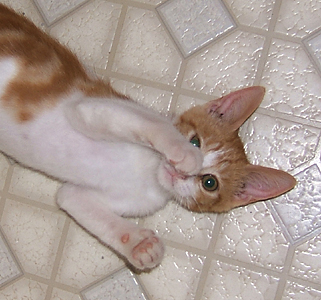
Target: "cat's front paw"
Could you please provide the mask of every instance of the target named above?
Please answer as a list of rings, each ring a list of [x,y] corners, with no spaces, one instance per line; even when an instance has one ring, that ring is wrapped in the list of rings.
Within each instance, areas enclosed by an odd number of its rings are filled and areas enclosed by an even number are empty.
[[[137,233],[133,234],[127,233],[123,234],[121,238],[122,243],[128,247],[128,252],[127,259],[132,265],[138,269],[150,269],[158,265],[161,261],[163,257],[164,253],[164,246],[162,242],[159,237],[157,237],[153,231],[146,229],[142,229]]]
[[[170,163],[174,166],[176,170],[188,175],[194,175],[198,174],[202,167],[203,161],[203,156],[199,148],[197,148],[190,144],[184,141],[184,142],[173,145],[167,153],[167,158]]]

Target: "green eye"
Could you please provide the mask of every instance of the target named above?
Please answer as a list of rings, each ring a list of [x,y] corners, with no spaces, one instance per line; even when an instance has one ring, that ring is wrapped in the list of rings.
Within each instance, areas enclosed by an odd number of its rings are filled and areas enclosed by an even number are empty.
[[[213,191],[217,190],[218,186],[218,182],[215,176],[214,176],[210,174],[207,174],[202,176],[202,184],[203,188],[207,191],[213,192]]]
[[[200,148],[201,142],[200,144],[200,140],[195,134],[195,137],[194,135],[190,141],[191,144],[196,147]]]

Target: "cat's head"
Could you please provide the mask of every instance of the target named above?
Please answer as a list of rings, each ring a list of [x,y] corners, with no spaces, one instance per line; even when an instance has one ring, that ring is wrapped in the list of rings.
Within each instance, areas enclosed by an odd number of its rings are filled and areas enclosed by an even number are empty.
[[[256,109],[263,99],[265,91],[264,87],[250,87],[232,93],[219,99],[211,101],[203,105],[191,108],[180,116],[175,124],[181,133],[188,138],[193,145],[200,148],[204,156],[203,168],[198,176],[178,179],[175,187],[177,198],[181,204],[190,210],[201,212],[222,212],[257,201],[275,197],[293,188],[297,181],[288,173],[278,170],[250,164],[244,151],[243,144],[238,135],[239,128],[243,123]]]

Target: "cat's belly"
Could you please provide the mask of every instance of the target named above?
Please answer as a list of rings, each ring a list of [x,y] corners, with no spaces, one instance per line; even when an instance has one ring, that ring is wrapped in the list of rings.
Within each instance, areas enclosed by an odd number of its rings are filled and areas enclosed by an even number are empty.
[[[106,195],[106,202],[116,213],[124,215],[145,215],[153,212],[165,205],[168,199],[168,194],[161,186],[157,177],[157,171],[161,162],[160,156],[152,149],[137,144],[125,143],[111,143],[93,140],[73,130],[64,119],[51,113],[30,124],[15,124],[0,104],[0,150],[25,165],[61,180],[102,190]]]

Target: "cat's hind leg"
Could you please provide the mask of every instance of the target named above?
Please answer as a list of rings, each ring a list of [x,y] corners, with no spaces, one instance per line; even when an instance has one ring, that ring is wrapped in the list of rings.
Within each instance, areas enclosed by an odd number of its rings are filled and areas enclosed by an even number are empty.
[[[64,184],[58,192],[57,199],[58,205],[76,220],[82,226],[103,242],[115,250],[123,256],[135,267],[139,269],[149,269],[158,265],[162,260],[164,253],[164,246],[160,238],[156,236],[152,230],[142,228],[119,216],[112,212],[103,198],[107,196],[102,192],[70,184]]]

